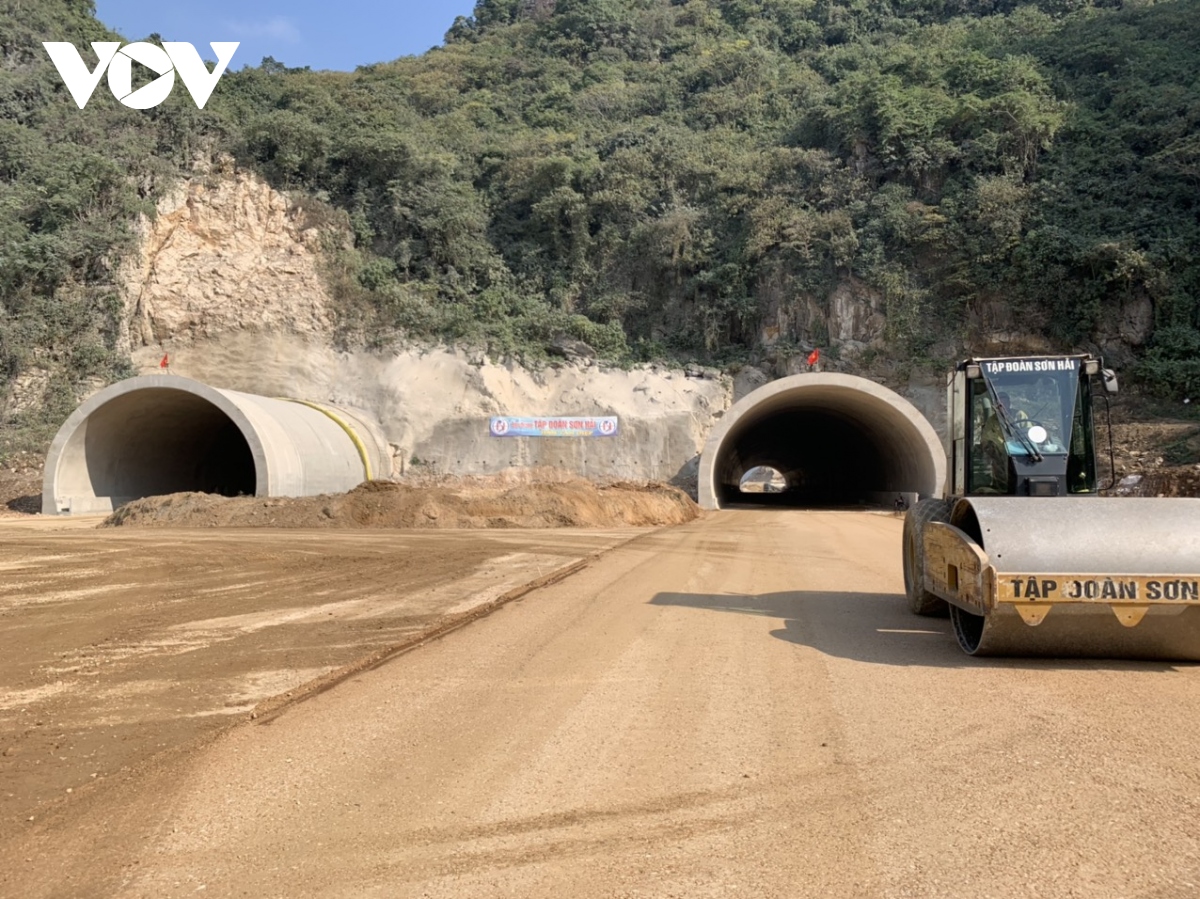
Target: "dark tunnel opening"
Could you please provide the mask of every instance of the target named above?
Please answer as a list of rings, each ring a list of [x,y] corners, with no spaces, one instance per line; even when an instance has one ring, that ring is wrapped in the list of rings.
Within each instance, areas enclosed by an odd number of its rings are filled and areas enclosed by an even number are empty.
[[[111,497],[114,505],[143,497],[190,491],[232,496],[256,494],[257,474],[253,451],[236,423],[221,409],[202,397],[181,390],[147,389],[117,397],[95,410],[88,418],[81,446],[91,493],[98,497]]]
[[[901,496],[905,502],[939,493],[945,473],[945,453],[935,432],[918,410],[897,393],[865,379],[833,373],[814,373],[773,381],[738,402],[710,437],[701,460],[701,504],[706,508],[761,506],[815,508],[872,506],[892,509]],[[741,489],[746,473],[765,467],[779,471],[783,483],[771,490]]]
[[[741,434],[730,450],[728,458],[732,466],[728,478],[721,478],[717,499],[723,504],[805,507],[851,506],[871,501],[872,494],[885,493],[892,482],[888,475],[885,450],[867,429],[832,412],[800,409],[783,411],[764,419]],[[785,486],[780,493],[745,492],[739,489],[741,476],[736,469],[767,466],[777,470],[784,476]]]

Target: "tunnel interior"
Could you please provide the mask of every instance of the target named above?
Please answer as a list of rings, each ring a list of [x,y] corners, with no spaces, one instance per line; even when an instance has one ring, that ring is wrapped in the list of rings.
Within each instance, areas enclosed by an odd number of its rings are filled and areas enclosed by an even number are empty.
[[[240,428],[224,411],[205,398],[179,389],[144,389],[116,397],[93,411],[65,450],[64,457],[83,464],[63,465],[60,494],[111,498],[113,506],[142,497],[189,491],[235,496],[255,494],[258,481],[254,455]]]
[[[758,403],[748,402],[716,446],[711,480],[717,508],[752,505],[815,508],[870,506],[891,507],[900,495],[910,502],[917,496],[934,496],[940,486],[937,456],[945,456],[930,425],[903,399],[871,383],[872,393],[845,384],[808,384],[770,394]],[[742,477],[757,467],[771,467],[783,475],[781,491],[742,490]]]
[[[862,424],[846,420],[834,411],[796,409],[766,417],[746,430],[726,457],[731,467],[726,486],[740,485],[738,490],[726,489],[719,497],[723,503],[745,503],[796,506],[837,506],[863,503],[870,492],[885,492],[889,484],[886,461],[886,449]],[[785,483],[781,493],[746,492],[740,489],[741,470],[758,466],[774,468],[782,474]]]

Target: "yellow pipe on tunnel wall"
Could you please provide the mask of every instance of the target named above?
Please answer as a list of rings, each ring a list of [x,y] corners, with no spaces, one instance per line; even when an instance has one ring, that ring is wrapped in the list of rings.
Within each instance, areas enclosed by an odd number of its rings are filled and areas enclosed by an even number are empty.
[[[366,480],[372,480],[372,473],[367,448],[361,439],[351,426],[341,417],[329,409],[313,402],[289,398],[280,398],[287,401],[304,405],[322,413],[336,423],[349,437],[357,450],[363,465]]]

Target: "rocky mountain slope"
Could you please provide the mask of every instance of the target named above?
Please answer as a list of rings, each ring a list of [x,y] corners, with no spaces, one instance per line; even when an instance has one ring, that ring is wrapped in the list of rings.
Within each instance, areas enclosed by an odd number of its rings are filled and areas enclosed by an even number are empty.
[[[694,365],[686,369],[654,364],[622,367],[580,356],[537,365],[492,359],[482,351],[433,346],[354,347],[340,340],[321,249],[327,239],[345,239],[328,220],[314,226],[310,203],[286,195],[227,159],[183,182],[138,224],[139,243],[121,270],[123,345],[137,373],[158,373],[165,354],[172,372],[234,390],[328,402],[363,410],[383,431],[392,449],[392,476],[406,479],[552,468],[586,477],[656,479],[694,488],[696,458],[708,433],[733,402],[771,379],[806,369],[801,357],[771,353],[769,342],[758,365],[742,365],[733,373]],[[850,350],[822,364],[890,382],[940,428],[944,420],[942,387],[935,377],[899,376],[894,365],[856,364],[855,353],[879,339],[880,313],[870,290],[850,280],[838,289],[828,308],[811,310],[832,336],[831,346]],[[1127,425],[1118,426],[1118,474],[1154,475],[1129,492],[1191,492],[1185,476],[1193,425]],[[618,438],[590,442],[504,441],[489,437],[485,424],[491,415],[617,415],[623,431]],[[8,503],[13,510],[32,511],[40,477],[39,456],[14,455],[3,473]],[[1037,335],[1017,330],[995,334],[996,346],[1038,347]],[[17,404],[37,401],[16,385],[9,394]]]
[[[164,354],[172,372],[238,391],[329,402],[362,410],[380,425],[392,447],[394,475],[423,471],[476,475],[514,468],[552,466],[583,475],[670,480],[684,476],[713,424],[732,401],[733,381],[711,369],[686,370],[653,365],[624,368],[587,358],[587,347],[572,347],[577,358],[529,367],[490,358],[480,351],[417,344],[374,348],[343,345],[335,332],[333,302],[322,276],[321,240],[345,236],[311,226],[305,205],[288,198],[257,177],[228,165],[190,180],[159,202],[156,218],[143,220],[141,244],[124,269],[124,304],[130,356],[138,373],[158,373]],[[486,423],[491,415],[617,415],[622,423],[619,436],[591,441],[503,441],[489,436]]]
[[[503,411],[616,412],[646,444],[630,467],[675,477],[713,418],[750,385],[802,369],[809,350],[820,345],[826,366],[883,380],[938,422],[941,370],[963,352],[1100,350],[1130,384],[1177,404],[1200,391],[1199,271],[1188,248],[1198,238],[1195,183],[1200,0],[1134,5],[1098,0],[865,6],[840,0],[813,6],[769,0],[481,0],[434,52],[348,73],[298,71],[273,60],[227,75],[203,113],[178,96],[149,113],[126,109],[102,92],[82,111],[70,101],[38,41],[114,39],[86,3],[40,0],[0,14],[0,454],[40,448],[82,396],[171,355],[175,369],[227,386],[347,402],[388,421],[397,464],[499,466],[504,454],[471,446],[463,421]],[[533,458],[521,463],[567,463],[582,473],[595,459]]]

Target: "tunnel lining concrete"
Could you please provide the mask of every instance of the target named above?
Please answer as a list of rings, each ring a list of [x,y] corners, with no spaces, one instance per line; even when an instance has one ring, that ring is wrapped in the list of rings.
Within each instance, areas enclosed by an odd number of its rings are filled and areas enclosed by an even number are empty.
[[[946,457],[940,438],[920,411],[898,394],[868,379],[836,373],[809,373],[784,378],[764,385],[735,404],[709,436],[700,459],[698,496],[701,507],[714,510],[731,504],[741,473],[756,465],[769,465],[781,471],[792,486],[804,477],[800,463],[821,465],[847,479],[856,478],[862,483],[835,485],[830,495],[885,495],[899,493],[909,498],[941,495],[945,481]],[[832,459],[828,456],[851,453],[851,458]]]
[[[377,433],[358,416],[340,409],[225,390],[175,375],[150,375],[119,382],[90,397],[63,423],[48,452],[43,487],[44,514],[107,512],[134,498],[190,490],[228,495],[303,496],[347,491],[377,472],[389,472],[388,457]]]

